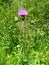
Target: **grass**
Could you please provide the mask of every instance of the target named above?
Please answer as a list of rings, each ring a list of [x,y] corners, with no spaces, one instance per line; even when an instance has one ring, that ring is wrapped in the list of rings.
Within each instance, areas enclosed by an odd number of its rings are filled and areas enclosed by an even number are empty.
[[[21,8],[20,4],[20,0],[19,2],[14,0],[11,1],[11,3],[6,1],[7,2],[3,2],[2,0],[0,2],[1,3],[0,6],[0,65],[49,65],[49,1],[47,0],[40,0],[42,1],[34,0],[23,0],[23,4],[24,2],[23,6],[26,10],[27,8],[28,14],[29,15],[25,17],[25,21],[24,22],[25,22],[24,26],[21,28],[22,22],[23,24],[22,18],[17,16],[19,8]],[[24,27],[24,32],[23,34],[23,31],[20,30],[23,29],[23,28]],[[17,21],[15,21],[15,17],[17,17]]]

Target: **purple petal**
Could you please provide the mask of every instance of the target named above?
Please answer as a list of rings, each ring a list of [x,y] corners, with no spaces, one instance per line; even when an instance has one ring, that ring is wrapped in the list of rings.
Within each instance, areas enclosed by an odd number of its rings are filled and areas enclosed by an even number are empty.
[[[28,15],[28,13],[24,8],[23,10],[19,10],[18,12],[18,16],[24,16]]]

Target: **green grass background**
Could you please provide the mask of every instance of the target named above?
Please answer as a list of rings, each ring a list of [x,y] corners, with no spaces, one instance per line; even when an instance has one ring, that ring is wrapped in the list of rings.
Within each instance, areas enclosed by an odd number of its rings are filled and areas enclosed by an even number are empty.
[[[22,0],[0,0],[0,65],[49,65],[49,0],[23,0],[23,4],[22,7],[24,7],[28,12],[28,16],[26,16],[24,22],[25,22],[24,27],[24,34],[21,30],[21,28],[22,22],[23,22],[21,17],[18,16],[18,11],[21,7],[21,2]],[[15,17],[16,17],[18,18],[19,19],[15,21]]]

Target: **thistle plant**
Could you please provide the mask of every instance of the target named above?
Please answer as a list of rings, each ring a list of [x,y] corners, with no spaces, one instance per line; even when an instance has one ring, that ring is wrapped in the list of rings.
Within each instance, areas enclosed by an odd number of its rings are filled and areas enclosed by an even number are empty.
[[[22,1],[21,3],[21,8],[18,12],[18,17],[19,15],[22,19],[21,28],[20,26],[21,30],[22,34],[23,34],[23,38],[25,42],[24,44],[23,42],[23,44],[26,49],[26,35],[25,24],[26,26],[25,21],[26,23],[25,18],[28,14],[27,10],[22,8]],[[24,53],[26,56],[25,49],[21,52]],[[24,63],[23,61],[25,60],[22,60],[22,63]],[[22,59],[24,59],[23,56]],[[27,63],[28,63],[28,62],[27,61]],[[23,65],[24,64],[22,64],[22,65]]]

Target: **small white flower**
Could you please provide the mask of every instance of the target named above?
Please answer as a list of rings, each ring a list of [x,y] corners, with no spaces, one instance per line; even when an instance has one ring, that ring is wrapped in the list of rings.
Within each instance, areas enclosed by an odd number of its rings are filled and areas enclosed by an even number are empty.
[[[17,48],[20,48],[20,45],[17,45]]]
[[[18,21],[18,17],[15,16],[15,21]]]

